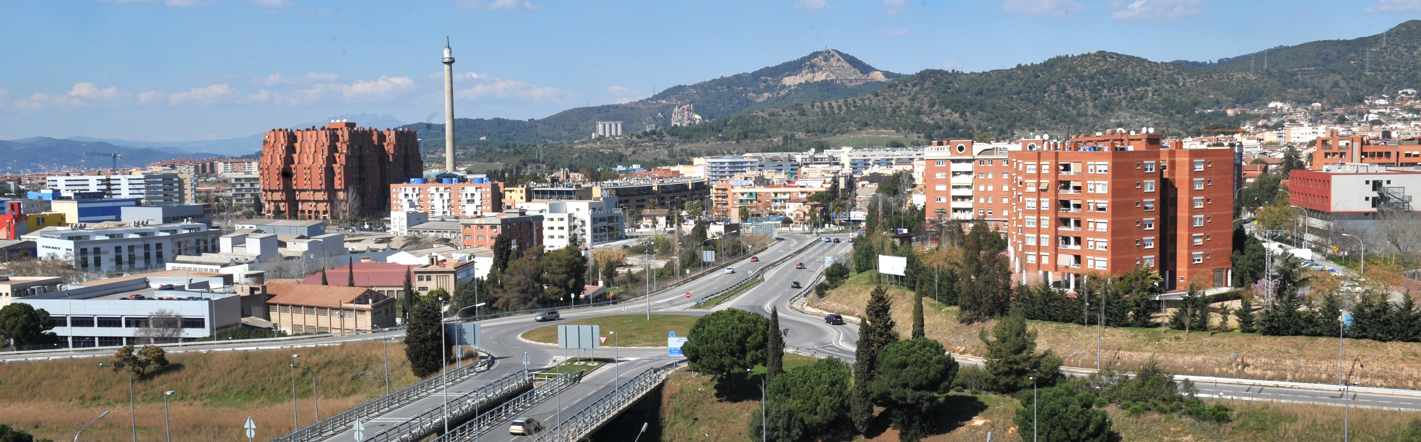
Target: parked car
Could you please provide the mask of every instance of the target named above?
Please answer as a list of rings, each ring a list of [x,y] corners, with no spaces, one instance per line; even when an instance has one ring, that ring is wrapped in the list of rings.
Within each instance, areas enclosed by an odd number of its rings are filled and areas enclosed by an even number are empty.
[[[536,419],[527,417],[521,417],[514,420],[509,427],[510,434],[521,435],[530,435],[542,431],[543,429],[542,425]]]
[[[823,240],[823,242],[828,243],[832,242],[832,239],[827,237],[826,236]]]
[[[133,294],[123,299],[134,300],[144,300],[147,298],[143,295],[139,294]]]
[[[825,317],[826,323],[833,325],[840,325],[844,324],[844,320],[840,314],[830,314]]]
[[[801,283],[798,281],[792,281],[791,288],[797,289],[802,288]]]
[[[724,273],[727,274],[733,274],[736,272],[735,271],[734,267],[727,267],[724,269]]]
[[[550,321],[554,321],[560,319],[560,313],[555,310],[550,310],[541,313],[534,317],[536,322]]]
[[[805,268],[803,263],[797,263],[796,265],[796,269],[803,269]]]
[[[832,242],[836,244],[841,242],[839,238],[834,238]]]
[[[759,260],[757,256],[753,256],[750,258],[750,262],[759,262]]]

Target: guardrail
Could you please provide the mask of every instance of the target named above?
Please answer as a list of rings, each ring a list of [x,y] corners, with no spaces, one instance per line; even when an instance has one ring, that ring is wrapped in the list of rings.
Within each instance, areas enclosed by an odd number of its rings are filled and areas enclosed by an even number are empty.
[[[553,378],[533,389],[487,412],[435,439],[430,442],[444,442],[474,440],[481,434],[491,429],[496,425],[520,414],[560,392],[569,388],[579,382],[585,371],[580,371],[564,373]]]
[[[311,334],[307,334],[270,338],[256,338],[236,340],[206,341],[199,341],[176,343],[156,344],[157,346],[166,350],[197,350],[207,346],[222,346],[243,343],[257,344],[266,343],[277,343],[325,338],[333,338],[365,335],[405,329],[402,325],[370,330],[357,330],[341,332]],[[84,347],[0,352],[0,357],[27,355],[43,356],[49,354],[88,352],[117,349],[122,346],[97,346],[93,347]]]
[[[619,388],[607,393],[595,402],[548,431],[538,436],[535,442],[576,441],[585,437],[619,414],[624,408],[635,402],[652,389],[663,383],[669,374],[685,364],[685,360],[678,361],[646,371],[623,384]]]
[[[809,241],[803,246],[768,264],[750,273],[747,277],[720,291],[714,293],[710,295],[704,296],[695,301],[695,305],[700,305],[725,293],[734,290],[750,280],[759,278],[763,283],[763,275],[769,269],[779,265],[797,256],[806,250],[820,243],[814,239],[817,237],[811,237]],[[723,303],[730,300],[728,299],[720,302]]]
[[[317,422],[308,426],[274,439],[273,442],[305,442],[322,440],[330,436],[349,430],[357,419],[367,421],[430,395],[440,389],[443,383],[440,377],[433,377],[378,398]],[[462,367],[449,372],[450,382],[459,382],[489,369],[495,360],[491,357],[481,357],[477,363]],[[491,386],[499,384],[514,375],[510,375],[488,384]]]
[[[439,426],[443,425],[446,419],[452,419],[475,411],[480,407],[487,406],[490,401],[502,398],[512,393],[532,386],[534,377],[525,371],[519,371],[505,376],[479,389],[448,400],[448,409],[442,404],[428,409],[424,412],[363,440],[381,442],[404,442],[420,440],[436,432]]]

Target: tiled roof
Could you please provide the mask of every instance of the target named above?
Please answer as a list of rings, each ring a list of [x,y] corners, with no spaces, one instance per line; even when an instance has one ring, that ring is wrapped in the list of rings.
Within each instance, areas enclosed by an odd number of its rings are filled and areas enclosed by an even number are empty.
[[[267,283],[267,292],[275,296],[266,301],[273,304],[326,307],[334,307],[338,305],[357,304],[364,305],[377,304],[389,298],[363,287],[353,288],[333,285],[321,286],[317,278],[317,284]],[[366,298],[361,296],[369,294]]]
[[[407,269],[412,270],[420,266],[391,263],[367,262],[355,262],[354,267],[354,279],[357,287],[386,287],[403,286]],[[326,270],[328,284],[332,286],[347,286],[349,275],[348,265]],[[320,285],[322,275],[318,272],[304,278],[301,283],[312,285]]]

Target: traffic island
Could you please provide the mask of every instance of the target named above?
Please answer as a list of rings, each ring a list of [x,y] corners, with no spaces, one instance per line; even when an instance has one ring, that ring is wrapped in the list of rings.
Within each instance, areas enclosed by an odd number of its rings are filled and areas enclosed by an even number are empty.
[[[559,321],[555,324],[542,327],[523,333],[520,338],[532,342],[557,345],[558,339],[558,325],[598,325],[602,334],[608,338],[600,347],[611,348],[619,345],[623,347],[666,347],[668,332],[676,332],[678,336],[687,336],[692,326],[699,317],[693,316],[669,315],[651,315],[649,321],[646,315],[624,315],[603,317],[564,322]]]

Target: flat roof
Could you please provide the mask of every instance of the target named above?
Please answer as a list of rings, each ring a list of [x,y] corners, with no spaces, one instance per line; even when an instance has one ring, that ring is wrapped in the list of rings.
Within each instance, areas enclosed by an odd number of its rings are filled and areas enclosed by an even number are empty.
[[[163,277],[180,278],[205,278],[229,276],[229,274],[186,270],[165,270],[160,271],[109,278],[84,282],[82,286],[89,287],[119,282],[147,278]]]
[[[236,223],[237,224],[265,226],[278,226],[301,227],[307,227],[325,223],[324,221],[318,220],[285,220],[263,219],[253,219]]]
[[[459,230],[461,223],[457,221],[432,221],[407,228],[410,230]]]

